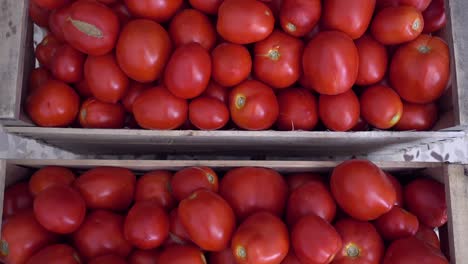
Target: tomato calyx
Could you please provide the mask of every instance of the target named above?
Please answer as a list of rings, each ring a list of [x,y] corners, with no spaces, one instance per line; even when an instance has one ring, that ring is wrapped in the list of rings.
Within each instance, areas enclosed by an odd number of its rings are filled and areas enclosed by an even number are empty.
[[[360,249],[357,245],[353,243],[350,243],[345,247],[346,255],[349,257],[354,259],[359,257],[361,253],[360,250]]]
[[[286,25],[286,29],[290,32],[295,32],[297,29],[296,25],[292,24],[294,23],[288,22]]]
[[[397,124],[401,118],[402,113],[398,113],[391,119],[390,124],[392,126],[393,126]]]
[[[1,240],[0,243],[0,254],[3,256],[8,256],[9,254],[9,246],[7,241],[3,240]]]
[[[84,120],[86,119],[87,114],[87,110],[86,109],[82,109],[80,113],[80,117]]]
[[[420,18],[416,18],[412,24],[412,30],[417,31],[419,31],[422,25],[422,20],[421,22]]]
[[[419,52],[423,54],[428,54],[431,50],[431,48],[427,45],[421,45],[417,47],[418,52]]]
[[[245,106],[247,97],[243,95],[236,95],[235,100],[235,105],[237,109],[241,109]]]
[[[274,61],[278,61],[280,59],[281,55],[279,51],[279,46],[276,46],[269,50],[268,55],[267,55],[270,59]]]
[[[246,260],[247,258],[247,253],[246,249],[242,246],[237,246],[235,250],[235,252],[236,256],[243,260]]]
[[[188,200],[192,200],[196,198],[197,198],[198,194],[199,193],[195,192],[191,194],[188,198]]]
[[[71,22],[74,27],[81,32],[87,35],[88,36],[98,38],[103,38],[104,36],[102,31],[97,27],[96,26],[86,22],[79,20],[72,19],[70,16],[67,19],[67,21]]]

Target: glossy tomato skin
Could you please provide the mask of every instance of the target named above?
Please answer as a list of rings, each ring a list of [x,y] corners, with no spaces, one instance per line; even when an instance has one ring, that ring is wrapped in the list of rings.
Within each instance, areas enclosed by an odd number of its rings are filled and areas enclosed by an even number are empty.
[[[117,15],[108,7],[100,3],[93,1],[80,0],[73,3],[69,10],[69,16],[66,20],[63,26],[63,31],[65,39],[70,45],[84,53],[94,56],[99,56],[109,53],[115,46],[120,28]]]
[[[366,89],[360,97],[361,115],[369,124],[380,129],[389,129],[398,123],[402,115],[403,109],[403,104],[398,94],[392,89],[386,86],[380,85],[376,85]]]
[[[87,171],[83,174],[75,181],[74,185],[79,191],[85,200],[88,208],[93,209],[106,209],[119,211],[127,209],[132,202],[136,183],[136,176],[129,170],[124,168],[108,167],[97,167]]]
[[[34,1],[30,1],[29,4],[29,15],[32,21],[38,26],[47,28],[48,26],[48,22],[50,14],[50,10],[49,10],[37,5]]]
[[[37,59],[41,65],[42,66],[50,70],[52,66],[52,61],[57,51],[62,45],[62,44],[54,35],[50,34],[49,34],[44,37],[44,38],[37,46],[35,51],[35,55]]]
[[[169,28],[169,33],[172,40],[175,46],[177,47],[194,42],[200,44],[204,48],[209,51],[215,46],[216,42],[216,31],[213,24],[208,17],[199,11],[194,9],[185,9],[178,13],[171,21]]]
[[[144,83],[153,82],[161,77],[164,68],[170,56],[172,48],[172,44],[169,35],[163,27],[154,21],[141,19],[137,19],[130,22],[124,26],[120,34],[116,49],[117,60],[121,69],[125,72],[127,76],[136,81]]]
[[[270,128],[278,118],[279,112],[279,105],[276,96],[270,87],[256,80],[247,80],[234,88],[231,91],[229,99],[229,106],[232,120],[241,128],[249,130],[262,130]]]
[[[279,107],[279,114],[277,124],[278,129],[283,130],[312,130],[318,124],[318,106],[317,99],[307,90],[303,88],[290,88],[283,91],[280,91],[277,96]]]
[[[220,193],[223,198],[226,199],[236,213],[237,219],[242,220],[256,212],[261,211],[268,211],[278,216],[282,216],[286,203],[288,192],[288,188],[283,176],[273,170],[265,168],[248,167],[232,169],[225,174],[220,183]]]
[[[226,200],[214,192],[206,189],[199,189],[180,202],[178,211],[181,222],[193,242],[203,250],[212,251],[219,251],[228,247],[233,233],[236,226],[236,222],[234,212]]]
[[[84,200],[78,191],[77,191],[70,186],[64,185],[54,185],[41,192],[35,197],[34,204],[34,210],[35,216],[39,223],[49,231],[60,234],[69,234],[74,232],[77,230],[84,220],[86,212],[86,205]]]
[[[232,252],[238,264],[258,263],[267,264],[279,263],[287,256],[289,249],[289,236],[287,228],[280,218],[268,212],[260,212],[252,215],[245,220],[237,229],[232,239]]]
[[[89,98],[82,104],[79,116],[79,120],[82,127],[87,128],[121,128],[124,126],[125,118],[125,110],[123,106],[119,103],[110,103],[102,102],[94,98]]]
[[[295,37],[300,37],[304,36],[312,30],[316,26],[319,21],[321,14],[322,8],[321,1],[317,0],[284,0],[281,6],[279,16],[282,29],[287,33]]]
[[[388,173],[385,173],[387,177],[391,182],[395,190],[396,194],[396,199],[395,206],[403,207],[404,203],[403,190],[403,188],[400,182],[395,177]]]
[[[436,248],[440,249],[440,241],[438,236],[434,230],[435,229],[426,226],[420,223],[418,231],[416,232],[415,237],[422,241],[431,245]]]
[[[179,98],[175,96],[164,86],[159,86],[145,90],[135,101],[133,107],[133,113],[138,124],[142,127],[148,129],[175,129],[183,125],[188,117],[188,102],[184,99]]]
[[[314,214],[331,223],[336,215],[336,204],[333,197],[325,184],[319,181],[315,181],[313,180],[295,189],[290,195],[288,199],[286,213],[286,219],[289,227],[293,227],[296,222],[302,217],[310,214]]]
[[[26,110],[33,122],[40,126],[49,127],[64,127],[70,125],[75,119],[79,110],[79,97],[71,87],[61,81],[50,80],[40,88],[29,95],[26,101]]]
[[[75,249],[67,245],[63,244],[54,244],[56,245],[51,245],[44,248],[39,251],[32,256],[25,264],[82,264],[81,260],[78,254]]]
[[[375,225],[382,237],[388,241],[391,241],[407,237],[414,236],[418,230],[419,226],[419,222],[416,216],[408,212],[400,207],[396,206],[387,213],[376,220]]]
[[[425,225],[433,228],[443,226],[447,221],[447,206],[445,198],[445,192],[444,185],[432,179],[418,179],[413,181],[404,187],[404,196],[406,205],[409,211],[417,216],[420,222]]]
[[[85,55],[69,45],[65,44],[58,48],[51,62],[51,71],[54,77],[59,80],[69,83],[77,82],[83,79],[83,68],[85,61]]]
[[[396,45],[416,39],[422,32],[424,27],[424,22],[422,13],[412,6],[399,6],[395,7],[388,7],[377,13],[371,25],[370,30],[375,39],[385,45]]]
[[[342,163],[333,170],[330,183],[332,193],[337,203],[347,214],[356,219],[364,221],[374,220],[391,210],[396,200],[396,192],[391,182],[382,170],[368,160],[350,160]]]
[[[207,88],[201,96],[217,99],[227,105],[230,91],[230,89],[226,87],[224,87],[213,81],[211,81]]]
[[[355,41],[356,46],[358,50],[359,58],[359,69],[356,84],[361,85],[370,85],[375,84],[381,81],[384,77],[387,71],[388,63],[388,55],[385,46],[376,41],[371,35],[365,35]]]
[[[173,196],[180,201],[186,198],[192,194],[195,190],[202,188],[210,190],[214,192],[218,192],[219,184],[218,177],[216,173],[211,168],[207,167],[189,167],[178,171],[174,175],[171,180],[170,184]]]
[[[31,177],[29,181],[29,189],[32,195],[36,196],[38,194],[42,191],[54,185],[72,185],[76,178],[74,173],[69,169],[64,167],[56,166],[48,166],[40,169],[34,173]]]
[[[351,38],[344,33],[337,31],[325,31],[319,33],[306,45],[303,56],[303,71],[314,90],[321,94],[331,95],[335,95],[343,93],[351,89],[357,78],[359,67],[359,57],[357,48]]]
[[[20,182],[10,186],[6,189],[4,193],[3,204],[3,211],[2,218],[5,219],[10,217],[18,213],[32,208],[33,206],[33,197],[29,190],[28,182]]]
[[[199,129],[204,130],[215,130],[223,128],[228,122],[230,117],[228,108],[226,104],[217,99],[209,97],[199,97],[191,101],[189,105],[189,119],[191,123]]]
[[[435,248],[428,244],[414,237],[410,237],[408,238],[402,239],[394,241],[388,248],[383,261],[383,264],[412,264],[416,263],[439,264],[447,264],[449,263],[445,257],[440,251],[439,249]]]
[[[50,10],[60,8],[66,5],[66,4],[70,2],[70,0],[34,0],[30,1],[33,2],[37,5],[43,8]]]
[[[120,256],[112,254],[108,255],[103,255],[90,260],[89,264],[125,264],[127,263],[124,258],[123,258]]]
[[[170,20],[183,4],[183,0],[123,0],[132,14],[136,17],[144,18],[153,20],[159,23],[164,22]]]
[[[179,98],[186,99],[191,99],[196,97],[203,93],[209,83],[211,74],[211,58],[208,52],[199,43],[190,43],[179,47],[175,50],[170,59],[165,70],[164,77],[164,82],[169,91]]]
[[[237,85],[248,78],[252,69],[252,59],[248,50],[245,46],[225,42],[217,46],[212,52],[212,78],[217,83],[223,86],[229,87]]]
[[[210,253],[208,263],[213,264],[237,264],[234,256],[231,249],[232,248],[228,248],[222,251],[214,252]]]
[[[159,264],[188,264],[186,263],[195,264],[206,264],[206,259],[202,252],[197,248],[193,246],[189,246],[175,245],[176,246],[171,246],[164,249],[159,256],[157,262]]]
[[[315,173],[309,173],[305,172],[307,173],[297,173],[286,176],[285,178],[289,188],[289,191],[292,192],[303,185],[311,181],[317,181],[325,183],[326,182],[323,176],[319,174]]]
[[[156,201],[149,200],[135,203],[126,216],[124,226],[124,236],[126,240],[139,249],[147,250],[156,248],[163,244],[169,234],[169,218],[163,207],[159,205]]]
[[[218,13],[219,6],[220,6],[223,1],[224,0],[189,0],[189,2],[192,6],[192,7],[201,11],[207,14],[214,15]]]
[[[125,94],[129,85],[129,79],[119,67],[115,57],[113,54],[109,54],[101,56],[88,56],[88,57],[84,65],[84,75],[94,97],[95,97],[101,101],[108,103],[117,103]]]
[[[97,210],[88,214],[80,228],[73,235],[73,241],[75,246],[81,255],[83,257],[88,260],[106,254],[116,254],[125,258],[131,252],[132,248],[131,244],[125,240],[123,233],[124,217],[120,215],[104,210]]]
[[[394,6],[412,6],[416,8],[420,11],[424,11],[428,7],[431,2],[431,0],[377,0],[377,8],[380,9],[387,7]]]
[[[353,39],[358,39],[365,33],[371,21],[375,6],[376,0],[361,0],[357,1],[339,0],[330,0],[324,2],[322,20],[324,28],[342,31],[348,35]]]
[[[50,244],[54,243],[57,239],[55,235],[44,228],[38,223],[34,216],[33,210],[26,210],[28,211],[21,212],[11,217],[6,221],[3,222],[2,226],[0,243],[2,247],[0,254],[0,260],[4,263],[24,263],[36,252]]]
[[[384,242],[375,228],[371,223],[359,221],[349,218],[338,221],[334,226],[341,237],[343,242],[343,246],[340,252],[336,256],[332,263],[337,264],[343,264],[355,262],[374,264],[380,264],[384,255],[385,249]]]
[[[127,91],[121,101],[127,112],[132,113],[133,113],[133,105],[135,101],[140,94],[147,89],[151,88],[151,85],[147,84],[143,84],[138,82],[131,82]]]
[[[172,190],[170,186],[170,182],[173,176],[171,172],[163,170],[158,170],[149,172],[138,178],[136,185],[135,194],[135,198],[134,198],[136,202],[150,200],[156,201],[156,202],[167,210],[171,210],[177,204],[172,194]]]
[[[352,129],[359,122],[360,114],[360,105],[359,100],[353,90],[349,90],[346,92],[341,94],[335,95],[320,95],[319,100],[318,106],[319,110],[319,116],[322,121],[327,128],[334,131],[347,131]]]
[[[285,33],[280,30],[275,30],[272,34],[265,39],[255,44],[254,51],[254,57],[253,68],[255,76],[261,81],[274,88],[286,88],[292,85],[298,81],[302,70],[302,55],[304,47],[304,43],[300,40]]]
[[[301,218],[295,225],[292,230],[291,233],[292,246],[297,257],[302,263],[322,263],[324,264],[332,262],[336,254],[338,254],[342,246],[342,240],[340,236],[333,226],[318,216],[312,214]]]
[[[260,1],[254,0],[244,0],[240,1],[236,0],[224,0],[218,11],[217,30],[223,39],[236,44],[250,44],[264,39],[270,35],[274,28],[275,19],[271,10],[268,6]]]
[[[392,59],[390,67],[389,75],[392,86],[404,100],[414,103],[429,103],[438,99],[446,89],[450,76],[450,58],[447,44],[440,38],[422,34],[419,38],[409,43],[398,48]]]
[[[436,122],[438,118],[438,109],[437,104],[433,103],[425,104],[418,104],[403,102],[403,112],[401,118],[394,128],[401,131],[408,130],[413,130],[420,131],[429,130],[433,127]]]
[[[52,79],[51,75],[47,69],[43,67],[38,67],[40,68],[33,69],[30,76],[29,80],[29,84],[28,91],[29,93],[39,88],[44,84],[51,79]]]
[[[157,259],[160,253],[156,250],[134,250],[128,258],[128,264],[157,264]]]
[[[67,5],[67,6],[57,9],[53,10],[51,13],[49,17],[49,28],[52,34],[61,42],[65,42],[64,29],[64,25],[69,15],[69,12],[71,5]]]
[[[174,208],[171,212],[169,216],[170,220],[170,232],[169,237],[166,242],[165,244],[168,245],[190,245],[192,244],[190,236],[185,228],[182,223],[178,212],[178,208]]]
[[[441,0],[432,0],[426,10],[423,11],[424,25],[423,33],[429,34],[437,31],[445,27],[445,26],[447,22],[445,5],[445,1]]]

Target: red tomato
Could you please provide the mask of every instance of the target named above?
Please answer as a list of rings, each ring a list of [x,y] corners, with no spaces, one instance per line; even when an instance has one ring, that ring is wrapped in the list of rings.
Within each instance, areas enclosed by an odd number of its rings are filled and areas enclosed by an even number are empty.
[[[89,86],[85,79],[84,79],[75,84],[74,87],[75,89],[82,98],[88,98],[93,96],[92,94]]]
[[[385,249],[384,242],[375,228],[371,223],[358,221],[350,218],[338,221],[334,226],[341,237],[343,242],[343,246],[340,252],[335,257],[332,263],[335,264],[358,263],[380,264],[384,255]]]
[[[228,123],[229,119],[229,110],[226,104],[217,99],[208,97],[199,97],[191,101],[189,105],[189,118],[191,123],[199,129],[204,130],[216,130],[224,127]]]
[[[43,67],[38,67],[40,68],[33,69],[30,76],[29,83],[28,92],[30,93],[36,90],[46,83],[50,80],[52,79],[51,75],[48,70]]]
[[[280,23],[283,30],[287,33],[291,35],[296,37],[300,37],[304,36],[311,31],[317,24],[320,18],[321,12],[322,11],[321,2],[318,0],[284,0],[281,6],[279,15],[280,19]]]
[[[167,242],[168,245],[186,245],[191,244],[191,240],[190,237],[185,228],[182,224],[180,217],[179,218],[178,208],[172,210],[169,216],[170,218],[170,233]]]
[[[179,98],[175,96],[164,86],[160,86],[145,90],[135,101],[133,107],[133,113],[138,124],[142,127],[148,129],[175,129],[184,124],[188,116],[188,102],[184,99]]]
[[[125,110],[123,106],[119,103],[108,103],[102,102],[94,98],[89,98],[82,104],[79,116],[79,120],[82,127],[87,128],[121,128],[124,126],[125,118]]]
[[[213,98],[218,100],[226,104],[228,103],[228,100],[230,89],[222,86],[213,81],[211,81],[208,86],[207,88],[201,96]]]
[[[52,232],[62,234],[69,234],[75,232],[80,226],[85,218],[86,210],[86,205],[84,200],[78,191],[77,191],[70,186],[64,185],[54,185],[39,193],[35,198],[34,203],[34,210],[35,216],[38,221],[43,227]]]
[[[224,0],[220,6],[218,11],[217,30],[223,39],[236,44],[247,44],[260,41],[268,37],[273,32],[275,20],[271,9],[265,4],[256,0],[244,0],[240,1],[236,0]]]
[[[321,218],[315,215],[308,215],[300,219],[292,229],[291,234],[292,246],[297,257],[302,263],[324,263],[322,264],[330,263],[339,252],[342,247],[342,241],[340,236],[333,226]]]
[[[318,108],[317,99],[308,90],[301,88],[291,88],[280,92],[277,96],[279,107],[279,115],[277,121],[277,127],[281,130],[312,130],[318,124]]]
[[[231,249],[229,248],[226,249],[222,251],[209,253],[211,254],[210,255],[208,263],[213,264],[237,264],[234,256]]]
[[[33,206],[33,197],[29,190],[29,186],[27,182],[21,182],[10,186],[6,188],[3,198],[3,212],[2,217],[3,219],[8,218],[18,213],[27,209],[31,209]]]
[[[169,33],[172,40],[176,47],[177,47],[194,42],[199,44],[207,50],[212,50],[216,43],[216,31],[213,24],[208,17],[199,11],[194,9],[185,9],[177,14],[171,21],[169,28]]]
[[[310,84],[318,93],[330,95],[335,95],[343,93],[351,89],[357,78],[359,66],[359,56],[356,46],[350,37],[343,33],[338,31],[328,31],[318,33],[307,45],[304,51],[303,60],[304,73]]]
[[[359,69],[356,84],[361,85],[370,85],[375,84],[381,81],[384,77],[387,71],[388,61],[388,55],[385,46],[381,44],[374,39],[369,35],[365,35],[355,41],[355,42],[359,55]]]
[[[286,218],[288,226],[292,227],[301,217],[311,214],[317,215],[328,222],[332,222],[336,214],[336,204],[333,197],[325,184],[319,181],[312,180],[295,189],[290,195],[288,199],[286,213]]]
[[[52,61],[57,51],[62,45],[60,41],[53,35],[49,34],[44,37],[44,38],[37,46],[35,51],[35,55],[37,59],[41,65],[42,66],[50,70],[52,66]]]
[[[434,229],[421,224],[420,224],[417,232],[415,235],[415,237],[428,244],[431,245],[436,248],[440,249],[440,242],[438,236],[434,230]]]
[[[442,226],[446,223],[448,218],[447,213],[447,206],[445,198],[445,192],[444,185],[432,179],[417,179],[405,186],[404,193],[405,203],[409,211],[417,216],[420,222],[425,225],[433,228]]]
[[[396,45],[416,39],[422,32],[424,27],[424,22],[422,14],[416,8],[409,6],[398,6],[396,7],[388,7],[377,13],[370,27],[371,32],[376,40],[386,45]]]
[[[159,252],[155,250],[136,250],[132,252],[132,253],[128,258],[128,264],[157,264],[157,259],[159,255]]]
[[[64,25],[66,22],[67,18],[68,18],[71,5],[70,5],[65,6],[65,7],[53,10],[50,15],[49,18],[49,28],[51,32],[60,42],[64,42],[65,41],[64,30]]]
[[[92,209],[103,209],[116,210],[118,211],[127,209],[132,202],[136,183],[136,176],[129,170],[124,168],[108,167],[96,167],[85,172],[76,180],[74,185],[80,192],[85,200],[88,207]]]
[[[235,216],[233,210],[223,198],[211,190],[203,189],[199,189],[180,202],[178,210],[180,220],[193,242],[203,250],[212,251],[221,251],[229,246],[230,240],[236,226]]]
[[[222,43],[215,48],[212,52],[212,79],[223,86],[229,87],[237,85],[248,78],[252,69],[252,59],[250,54],[246,47],[241,45],[229,43]]]
[[[449,263],[445,257],[440,251],[439,249],[433,247],[425,242],[421,241],[414,237],[407,238],[394,241],[387,250],[383,263],[384,264],[412,264],[416,263],[435,264],[447,264]]]
[[[304,47],[304,43],[299,39],[293,37],[279,30],[275,30],[269,37],[255,44],[254,53],[254,63],[253,69],[256,76],[259,80],[275,88],[286,88],[292,85],[298,81],[302,70],[302,65],[301,60]]]
[[[42,191],[51,186],[56,185],[71,185],[75,180],[75,174],[70,170],[66,168],[57,166],[48,166],[40,169],[34,173],[31,177],[29,181],[29,189],[31,193],[35,196]]]
[[[123,234],[124,220],[123,216],[104,210],[97,210],[88,214],[80,228],[73,235],[74,244],[81,255],[88,260],[106,254],[116,254],[120,256],[125,257],[130,254],[132,247],[130,243],[126,241]]]
[[[98,56],[106,54],[114,49],[120,29],[118,17],[111,9],[100,3],[93,1],[80,0],[75,2],[69,9],[69,14],[63,26],[63,31],[66,41],[71,45],[82,52],[94,56]]]
[[[70,2],[70,0],[34,0],[30,1],[33,2],[37,5],[43,8],[50,10],[60,8],[66,5],[66,4]]]
[[[189,2],[192,6],[192,7],[201,11],[208,14],[212,15],[216,15],[218,12],[219,7],[223,1],[224,0],[189,0]]]
[[[30,1],[29,4],[29,15],[32,21],[36,24],[41,27],[47,28],[49,22],[50,10],[47,9],[37,5],[34,1]]]
[[[369,130],[369,126],[367,122],[361,117],[360,117],[357,124],[350,130],[353,131],[367,131]]]
[[[211,75],[211,58],[208,52],[199,43],[189,43],[176,49],[169,61],[165,70],[164,77],[164,82],[171,93],[180,98],[187,99],[191,99],[196,97],[203,93],[203,92],[207,87],[209,83]]]
[[[407,237],[414,236],[419,228],[419,222],[416,216],[397,206],[396,205],[393,209],[376,220],[375,225],[379,232],[385,240],[391,241]]]
[[[231,117],[235,124],[244,129],[251,130],[264,130],[269,128],[274,124],[278,117],[279,113],[279,105],[276,96],[270,87],[256,80],[247,80],[234,88],[230,93],[229,102]]]
[[[424,25],[423,33],[429,34],[430,33],[435,32],[445,27],[447,22],[445,4],[445,0],[432,0],[426,10],[423,11]]]
[[[167,210],[171,210],[177,204],[172,194],[172,191],[170,186],[170,182],[173,175],[170,171],[159,170],[146,173],[137,180],[135,192],[135,201],[138,202],[142,201],[151,200],[155,201]]]
[[[149,200],[135,203],[126,216],[124,227],[124,233],[125,239],[139,249],[147,250],[159,247],[165,241],[169,234],[169,219],[168,215],[160,205],[155,201]]]
[[[391,182],[395,190],[396,194],[396,201],[394,205],[397,206],[403,207],[404,203],[403,190],[403,188],[399,181],[395,177],[388,173],[385,173]]]
[[[399,48],[394,55],[390,67],[389,76],[393,87],[404,100],[414,103],[428,103],[437,100],[442,94],[447,86],[450,76],[450,59],[449,50],[447,44],[440,38],[422,34],[419,38]]]
[[[156,81],[162,74],[164,68],[170,56],[172,47],[171,41],[167,32],[162,26],[150,20],[133,20],[123,27],[116,48],[117,60],[121,69],[126,73],[126,75],[136,81],[146,83]]]
[[[433,127],[436,122],[438,118],[438,108],[437,104],[433,103],[425,104],[416,104],[405,102],[403,102],[403,112],[400,121],[396,124],[394,128],[401,131],[408,130],[413,130],[420,131],[429,130]]]
[[[126,5],[124,3],[117,1],[117,2],[111,5],[110,7],[115,13],[119,19],[120,24],[121,26],[122,27],[132,20],[132,16]]]
[[[144,84],[136,82],[131,82],[131,83],[126,93],[122,99],[122,103],[127,111],[127,112],[132,113],[133,111],[133,105],[136,99],[141,93],[147,89],[148,89],[152,87],[148,84]]]
[[[377,0],[377,5],[379,9],[380,9],[391,6],[403,6],[405,5],[414,7],[421,11],[424,11],[428,6],[431,2],[431,0]]]
[[[165,22],[170,20],[174,15],[181,7],[183,3],[183,0],[123,0],[132,14],[137,17],[145,18],[153,20],[157,22]]]
[[[191,246],[174,245],[176,246],[171,246],[164,249],[159,256],[157,262],[159,264],[188,264],[186,263],[195,264],[207,264],[205,257],[201,251],[198,248]]]
[[[82,264],[81,260],[76,250],[69,246],[64,244],[58,244],[54,245],[48,246],[35,253],[25,264]]]
[[[117,2],[121,0],[97,0],[97,1],[107,5],[115,4]]]
[[[89,264],[125,264],[127,263],[123,257],[116,255],[104,255],[95,258],[90,261]]]
[[[370,125],[380,129],[389,129],[398,123],[402,115],[403,109],[403,104],[398,94],[392,89],[386,86],[380,85],[376,85],[366,89],[360,97],[361,115]]]
[[[319,114],[320,118],[326,127],[331,130],[336,131],[346,131],[350,130],[358,124],[360,117],[360,105],[359,100],[353,90],[349,90],[346,92],[341,94],[335,95],[320,95],[319,100]]]
[[[287,256],[289,249],[289,235],[286,225],[276,216],[267,212],[260,212],[250,216],[239,226],[232,239],[232,251],[238,264],[259,263],[270,264],[279,263]]]
[[[85,60],[85,55],[69,45],[65,44],[58,48],[51,62],[51,71],[54,77],[59,80],[69,83],[77,82],[83,79],[83,71]]]
[[[26,100],[26,110],[33,122],[40,126],[49,127],[64,127],[69,125],[74,122],[79,110],[79,97],[71,87],[61,81],[50,80],[39,89],[30,94]]]
[[[260,211],[268,211],[278,216],[282,216],[286,203],[288,192],[288,188],[283,176],[273,170],[265,168],[245,167],[231,170],[225,174],[220,183],[220,195],[227,200],[234,210],[238,219],[242,220],[254,213]]]
[[[12,216],[2,223],[1,234],[1,239],[0,243],[1,247],[0,254],[0,260],[3,263],[25,263],[32,255],[48,245],[53,243],[56,239],[56,236],[48,231],[39,224],[35,218],[33,212],[28,210]]]
[[[375,6],[375,0],[360,0],[356,1],[340,0],[329,0],[324,2],[322,20],[324,28],[341,31],[345,33],[353,39],[358,39],[365,33],[371,21]]]
[[[84,75],[94,97],[104,102],[111,103],[116,103],[123,98],[129,85],[129,79],[119,67],[113,53],[101,56],[88,56],[88,57],[84,66]]]
[[[289,187],[289,191],[292,192],[303,185],[311,181],[316,181],[325,182],[324,178],[322,175],[314,173],[295,173],[297,174],[292,174],[285,177],[287,183]]]
[[[350,160],[342,163],[333,170],[330,183],[332,193],[339,206],[350,216],[359,220],[367,221],[376,219],[391,210],[396,200],[396,192],[391,182],[382,170],[370,161],[364,160]]]

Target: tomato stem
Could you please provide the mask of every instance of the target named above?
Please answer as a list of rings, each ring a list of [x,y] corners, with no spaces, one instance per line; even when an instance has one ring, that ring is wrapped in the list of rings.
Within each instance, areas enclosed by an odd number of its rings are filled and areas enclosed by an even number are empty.
[[[245,260],[247,258],[247,254],[246,250],[243,246],[240,246],[236,247],[236,256],[238,256],[240,258]]]
[[[418,17],[413,23],[412,25],[412,29],[415,31],[419,31],[419,30],[421,26],[421,21]]]
[[[287,30],[290,32],[295,32],[297,29],[295,25],[290,22],[289,21],[286,25]]]
[[[237,109],[240,109],[244,107],[246,103],[246,97],[243,95],[237,95],[235,100],[235,104]]]
[[[345,249],[346,251],[347,256],[352,257],[350,258],[355,258],[359,257],[360,253],[360,250],[355,244],[351,243],[347,245]]]

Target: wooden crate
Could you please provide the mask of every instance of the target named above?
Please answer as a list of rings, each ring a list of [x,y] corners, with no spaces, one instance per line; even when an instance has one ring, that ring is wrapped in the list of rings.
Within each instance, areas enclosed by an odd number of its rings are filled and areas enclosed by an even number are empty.
[[[260,132],[242,131],[159,131],[55,128],[35,128],[23,112],[22,104],[27,86],[29,74],[33,66],[34,57],[33,48],[33,32],[31,22],[28,16],[26,0],[19,1],[3,1],[0,11],[0,69],[0,123],[5,124],[7,132],[40,140],[52,145],[80,154],[115,154],[132,153],[136,154],[153,153],[210,153],[237,154],[245,152],[252,154],[269,154],[280,155],[284,154],[315,155],[363,154],[380,150],[395,151],[422,143],[437,142],[452,138],[465,136],[462,131],[468,124],[468,74],[466,73],[468,52],[464,47],[468,39],[468,32],[464,24],[468,7],[468,0],[447,0],[448,25],[441,35],[449,45],[452,57],[452,71],[451,86],[440,101],[441,117],[433,132],[403,132],[381,131],[345,133],[321,131],[303,132],[291,132],[269,131]],[[279,148],[283,149],[281,153],[276,152]]]
[[[5,187],[21,180],[26,180],[35,169],[45,166],[52,165],[64,166],[78,170],[83,170],[98,166],[111,166],[124,167],[140,173],[141,172],[160,169],[175,170],[190,166],[208,166],[218,171],[224,171],[237,167],[251,166],[272,168],[282,173],[301,172],[327,172],[332,170],[339,162],[317,161],[247,161],[243,160],[231,161],[196,161],[192,160],[188,161],[175,160],[169,161],[92,160],[0,160],[0,204],[3,204],[3,194]],[[445,184],[446,197],[448,208],[449,221],[447,226],[439,230],[442,246],[450,257],[451,263],[458,264],[467,263],[468,255],[468,228],[465,224],[468,220],[468,179],[464,165],[449,165],[433,163],[389,162],[376,162],[379,167],[389,172],[417,174],[425,175]]]

